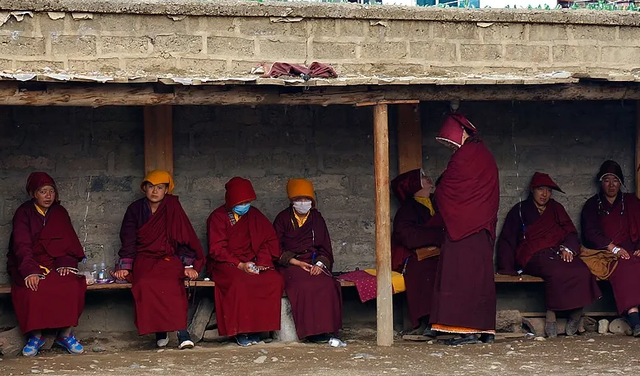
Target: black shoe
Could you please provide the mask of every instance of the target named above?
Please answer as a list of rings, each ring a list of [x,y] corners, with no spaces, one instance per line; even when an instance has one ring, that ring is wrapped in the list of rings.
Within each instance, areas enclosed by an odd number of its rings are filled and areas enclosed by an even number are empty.
[[[557,326],[557,322],[546,322],[545,325],[545,334],[546,334],[548,338],[556,338],[558,329]]]
[[[466,344],[475,344],[480,343],[479,339],[477,334],[466,334],[468,335],[463,335],[459,338],[453,338],[446,341],[445,340],[445,345],[452,346],[454,346]]]
[[[309,342],[316,343],[328,343],[331,337],[330,335],[325,333],[325,334],[312,335],[312,336],[307,337],[307,339]]]
[[[424,336],[435,338],[436,337],[440,334],[440,332],[433,330],[429,328],[426,328],[422,334]]]
[[[568,319],[565,330],[566,335],[569,336],[574,336],[578,331],[579,325],[579,321],[571,319]]]
[[[634,325],[633,332],[633,336],[636,337],[640,337],[640,324],[639,324],[635,326]]]
[[[495,335],[493,334],[484,333],[480,335],[480,341],[484,343],[491,344],[495,342]]]

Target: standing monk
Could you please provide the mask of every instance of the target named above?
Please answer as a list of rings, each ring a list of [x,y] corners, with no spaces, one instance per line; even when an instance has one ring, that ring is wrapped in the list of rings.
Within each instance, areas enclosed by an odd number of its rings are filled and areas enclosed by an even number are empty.
[[[571,336],[577,333],[583,308],[601,297],[595,276],[578,256],[580,252],[580,244],[576,228],[562,205],[551,198],[552,190],[562,191],[549,175],[537,172],[533,176],[530,186],[531,193],[528,199],[514,206],[507,215],[498,243],[498,274],[518,275],[518,270],[523,270],[527,274],[543,278],[545,285],[546,309],[547,309],[545,331],[548,337],[557,337],[556,311],[570,311],[566,327],[566,335]]]
[[[208,269],[216,285],[215,292],[215,302],[219,333],[224,336],[235,336],[239,346],[249,346],[260,341],[260,332],[280,330],[280,321],[281,299],[284,287],[283,278],[274,268],[274,261],[280,257],[280,249],[275,231],[270,221],[256,208],[250,205],[257,198],[250,181],[239,177],[233,177],[226,185],[225,204],[214,210],[207,221],[209,252]]]
[[[420,168],[404,173],[395,178],[391,183],[392,191],[401,204],[394,218],[392,240],[392,256],[393,270],[404,275],[407,302],[413,328],[420,327],[423,335],[432,336],[436,334],[428,328],[429,318],[431,311],[431,303],[439,259],[439,248],[442,244],[444,236],[444,225],[441,217],[437,212],[431,192],[433,185],[432,180],[424,174]]]
[[[491,153],[477,135],[477,129],[463,115],[456,113],[447,117],[436,139],[453,150],[453,154],[436,187],[435,198],[444,221],[446,234],[441,251],[432,304],[431,322],[433,330],[462,335],[447,342],[451,345],[478,342],[478,338],[484,342],[493,342],[495,333],[496,301],[493,265],[493,252],[499,203],[499,186],[497,165]]]
[[[155,332],[157,347],[164,347],[169,343],[168,332],[177,331],[179,349],[195,347],[187,330],[187,319],[188,301],[184,284],[185,278],[195,280],[204,264],[203,250],[192,226],[177,197],[171,194],[174,187],[173,179],[167,171],[153,170],[146,175],[140,187],[146,196],[134,202],[128,207],[122,223],[120,235],[122,247],[119,253],[120,259],[114,275],[118,280],[132,280],[132,291],[135,303],[135,323],[141,336]]]
[[[333,257],[331,240],[323,217],[316,207],[313,183],[303,179],[290,179],[287,184],[287,192],[291,205],[278,214],[274,222],[274,227],[280,243],[281,254],[278,262],[281,266],[279,270],[284,278],[285,290],[290,301],[298,338],[304,338],[317,343],[327,342],[332,336],[337,336],[342,324],[342,300],[340,283],[332,276]]]
[[[21,205],[15,212],[8,254],[7,270],[11,278],[11,297],[21,331],[28,336],[28,340],[22,351],[24,356],[35,356],[46,341],[42,337],[42,329],[58,329],[56,343],[63,347],[73,354],[83,353],[83,348],[71,332],[71,328],[77,326],[79,318],[84,308],[86,285],[85,277],[78,275],[77,265],[84,257],[84,253],[67,211],[60,203],[57,189],[54,180],[45,172],[34,172],[28,176],[26,189],[32,199]]]
[[[624,182],[624,178],[620,165],[614,161],[608,159],[601,166],[596,179],[600,182],[600,192],[587,200],[582,211],[582,231],[584,245],[588,248],[607,251],[619,257],[617,265],[608,278],[613,290],[619,315],[626,315],[635,337],[640,337],[640,319],[638,308],[640,301],[640,203],[635,195],[631,193],[621,193],[620,189]]]

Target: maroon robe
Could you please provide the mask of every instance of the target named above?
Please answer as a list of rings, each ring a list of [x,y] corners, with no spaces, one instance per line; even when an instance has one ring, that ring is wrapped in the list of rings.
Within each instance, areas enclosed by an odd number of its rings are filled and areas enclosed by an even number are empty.
[[[472,136],[453,154],[437,185],[435,197],[445,225],[446,235],[441,251],[432,304],[431,323],[480,331],[495,331],[496,301],[493,264],[493,252],[499,202],[499,186],[497,165],[491,153],[477,136]]]
[[[530,196],[527,200],[514,206],[507,215],[498,243],[497,258],[498,274],[517,275],[517,269],[523,269],[526,274],[543,278],[545,283],[546,310],[559,311],[581,308],[590,304],[602,296],[594,276],[579,257],[580,245],[576,228],[562,205],[552,199],[547,203],[544,213],[540,214]],[[574,252],[575,257],[571,263],[563,261],[560,255],[560,244]]]
[[[582,227],[583,243],[587,248],[596,249],[606,249],[608,245],[612,243],[625,249],[632,256],[628,261],[619,257],[617,267],[608,279],[612,287],[618,311],[620,315],[640,304],[640,257],[632,255],[640,247],[639,240],[640,203],[634,194],[628,193],[619,193],[612,205],[607,201],[604,194],[600,193],[590,198],[585,204],[582,211]]]
[[[337,336],[342,324],[342,299],[340,283],[330,275],[323,273],[313,276],[300,267],[288,264],[291,258],[295,258],[313,265],[319,260],[326,266],[325,271],[330,274],[333,266],[333,257],[331,241],[326,224],[320,212],[315,209],[311,210],[305,223],[300,228],[293,214],[293,208],[289,207],[278,214],[273,225],[279,240],[281,253],[278,270],[283,276],[285,289],[291,304],[294,321],[298,338],[303,338],[319,334],[330,333]]]
[[[207,267],[216,285],[214,294],[219,333],[223,336],[280,330],[280,321],[281,299],[284,287],[283,277],[274,269],[273,261],[280,257],[280,249],[275,231],[270,221],[257,209],[253,207],[236,222],[231,212],[222,206],[213,211],[207,221],[209,252]],[[250,261],[259,266],[265,266],[271,268],[257,275],[249,274],[237,268],[239,263]]]
[[[31,331],[52,328],[63,328],[77,326],[79,318],[84,308],[86,285],[85,276],[73,274],[61,277],[56,269],[63,267],[77,268],[78,264],[85,256],[66,209],[56,202],[47,211],[44,217],[37,211],[33,201],[28,201],[18,208],[13,218],[13,229],[9,247],[7,269],[12,281],[11,295],[14,308],[21,331],[26,334]],[[45,272],[39,266],[46,267],[51,272],[39,281],[37,292],[26,287],[25,278],[31,275],[41,275]]]
[[[118,268],[132,270],[130,277],[135,304],[135,323],[140,335],[186,329],[188,304],[184,282],[184,267],[190,265],[199,273],[205,263],[202,247],[192,226],[177,197],[167,194],[153,215],[146,198],[135,201],[128,207],[123,220],[120,234],[122,247],[119,253],[121,259]]]
[[[439,257],[431,257],[419,261],[415,251],[419,248],[433,246],[440,247],[444,237],[444,224],[439,213],[432,216],[428,208],[410,196],[403,201],[394,218],[392,240],[392,261],[394,270],[404,275],[407,302],[412,324],[415,328],[420,325],[420,319],[430,315],[431,309],[433,290],[439,261]]]

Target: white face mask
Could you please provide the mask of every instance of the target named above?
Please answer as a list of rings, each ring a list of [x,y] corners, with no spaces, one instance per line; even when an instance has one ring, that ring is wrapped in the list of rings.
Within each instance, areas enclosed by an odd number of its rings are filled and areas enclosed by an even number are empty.
[[[293,203],[293,205],[294,209],[300,214],[307,214],[310,210],[312,206],[312,202],[310,201],[297,201]]]

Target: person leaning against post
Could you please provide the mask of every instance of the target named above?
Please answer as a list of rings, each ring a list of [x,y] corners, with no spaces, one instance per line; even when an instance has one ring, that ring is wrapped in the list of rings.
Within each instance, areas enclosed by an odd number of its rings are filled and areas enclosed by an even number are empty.
[[[68,212],[60,203],[60,197],[54,180],[45,172],[34,172],[28,176],[26,191],[32,198],[17,209],[13,218],[13,225],[8,254],[7,270],[11,278],[11,296],[16,316],[22,333],[27,335],[27,342],[22,351],[23,356],[35,356],[44,344],[43,329],[57,329],[56,344],[63,347],[71,354],[80,354],[84,352],[83,348],[72,333],[84,308],[86,285],[85,277],[78,274],[77,264],[85,257],[83,249],[72,225]]]
[[[146,175],[140,186],[146,196],[129,205],[123,219],[120,234],[122,245],[119,253],[120,259],[113,274],[119,281],[127,280],[132,282],[132,292],[135,304],[135,322],[140,336],[155,333],[156,345],[161,348],[167,346],[169,341],[168,332],[177,331],[179,349],[194,348],[187,329],[188,301],[184,284],[185,279],[193,280],[197,278],[205,263],[203,249],[188,218],[177,197],[172,194],[174,187],[174,180],[167,171],[153,170]]]

